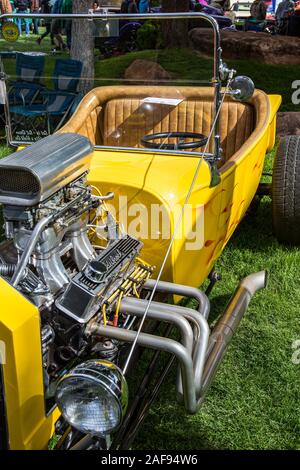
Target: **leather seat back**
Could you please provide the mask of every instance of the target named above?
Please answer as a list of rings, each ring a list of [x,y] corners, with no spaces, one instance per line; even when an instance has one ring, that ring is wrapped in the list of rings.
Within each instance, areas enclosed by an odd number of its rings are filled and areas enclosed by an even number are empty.
[[[164,104],[145,103],[140,99],[130,97],[111,99],[105,103],[98,118],[98,124],[100,128],[98,134],[102,136],[100,144],[111,146],[136,147],[142,147],[140,140],[146,134],[177,131],[202,133],[208,137],[212,125],[213,117],[213,102],[208,99],[188,99],[175,106]],[[221,165],[231,157],[243,144],[253,131],[255,124],[255,111],[253,105],[231,101],[224,101],[220,115],[220,129],[221,143],[223,150]],[[209,151],[212,151],[213,144],[211,141]]]

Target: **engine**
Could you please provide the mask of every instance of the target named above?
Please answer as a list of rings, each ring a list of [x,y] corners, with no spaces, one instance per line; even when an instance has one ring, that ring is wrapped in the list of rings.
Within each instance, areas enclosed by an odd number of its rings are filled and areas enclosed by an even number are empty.
[[[80,358],[101,357],[113,360],[117,358],[120,348],[116,341],[104,339],[96,342],[85,334],[86,327],[91,320],[128,329],[135,319],[118,313],[118,305],[125,296],[138,296],[144,283],[151,276],[152,268],[138,258],[142,245],[140,241],[126,234],[121,234],[117,223],[106,208],[105,200],[113,197],[112,193],[105,195],[94,195],[86,180],[93,149],[87,138],[73,134],[62,134],[48,137],[0,161],[0,202],[3,206],[5,240],[0,246],[0,274],[39,308],[41,319],[41,336],[45,383],[47,390],[66,366]]]

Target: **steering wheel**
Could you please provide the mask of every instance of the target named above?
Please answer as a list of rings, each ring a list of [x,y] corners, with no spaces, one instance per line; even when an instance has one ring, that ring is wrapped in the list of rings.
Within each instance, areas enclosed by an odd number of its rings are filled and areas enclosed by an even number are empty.
[[[159,133],[155,133],[146,135],[141,139],[141,143],[147,148],[155,149],[174,150],[183,150],[194,149],[202,147],[207,143],[208,139],[205,135],[197,133],[187,132],[163,132]],[[177,143],[158,143],[154,141],[161,139],[166,139],[174,138],[178,140]],[[198,139],[191,142],[186,142],[186,139]]]

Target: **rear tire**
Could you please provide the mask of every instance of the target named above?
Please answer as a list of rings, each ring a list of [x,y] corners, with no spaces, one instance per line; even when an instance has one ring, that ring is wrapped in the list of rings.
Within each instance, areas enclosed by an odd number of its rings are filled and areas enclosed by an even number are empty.
[[[272,190],[272,201],[273,223],[274,234],[280,243],[291,245],[300,245],[300,136],[293,135],[282,138],[275,159],[273,171]]]

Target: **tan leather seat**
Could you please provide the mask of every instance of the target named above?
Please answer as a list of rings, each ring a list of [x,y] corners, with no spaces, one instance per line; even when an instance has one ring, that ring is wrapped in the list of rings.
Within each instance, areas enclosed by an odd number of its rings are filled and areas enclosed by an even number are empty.
[[[115,86],[117,87],[102,87],[92,90],[84,99],[75,114],[60,132],[77,132],[86,136],[95,144],[112,146],[141,147],[141,138],[146,134],[155,132],[178,131],[197,132],[208,136],[212,125],[213,115],[213,90],[209,88],[183,87],[174,89],[170,87],[129,87]],[[220,114],[220,133],[223,152],[219,167],[235,154],[245,142],[253,131],[256,124],[256,110],[253,104],[240,103],[226,98]],[[176,107],[164,104],[143,103],[143,99],[150,96],[161,97],[178,97],[182,100]],[[209,151],[213,150],[213,142],[211,141]]]
[[[175,107],[161,104],[146,104],[137,99],[127,98],[123,99],[112,99],[106,103],[103,114],[102,136],[104,145],[130,147],[142,147],[141,138],[146,134],[161,132],[196,132],[208,136],[212,125],[213,115],[213,104],[207,100],[185,100]],[[222,161],[228,160],[242,145],[254,129],[254,110],[251,105],[237,102],[226,102],[222,108],[220,122],[221,143],[223,151]],[[213,143],[212,141],[208,151],[212,151]]]

